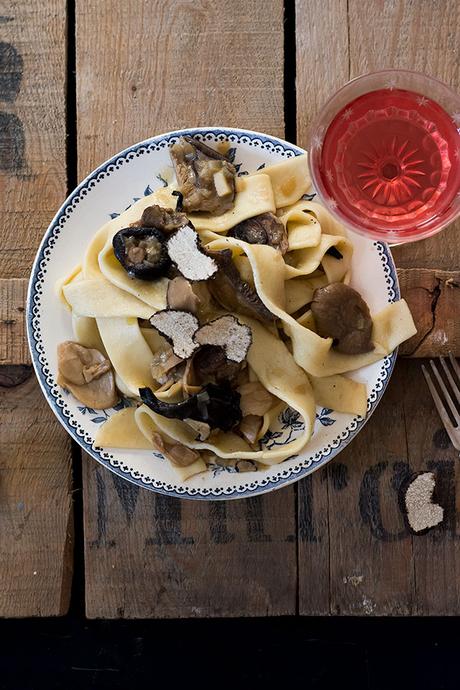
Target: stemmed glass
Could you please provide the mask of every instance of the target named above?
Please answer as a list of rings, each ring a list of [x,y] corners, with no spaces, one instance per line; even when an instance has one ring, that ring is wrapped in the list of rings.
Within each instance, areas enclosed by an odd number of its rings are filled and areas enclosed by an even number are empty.
[[[410,242],[434,235],[460,215],[460,97],[446,85],[436,79],[416,72],[400,70],[385,70],[356,78],[345,85],[325,104],[311,130],[309,154],[313,183],[324,204],[345,226],[370,238],[383,240],[391,244]]]

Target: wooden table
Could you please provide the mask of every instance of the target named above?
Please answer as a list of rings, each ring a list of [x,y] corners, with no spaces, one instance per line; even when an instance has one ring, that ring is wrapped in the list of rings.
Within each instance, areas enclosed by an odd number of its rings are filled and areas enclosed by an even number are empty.
[[[83,543],[86,614],[91,618],[258,616],[289,614],[431,615],[460,613],[460,536],[457,530],[456,486],[460,479],[459,464],[426,391],[417,359],[400,360],[383,402],[360,436],[332,464],[295,485],[251,500],[215,503],[180,501],[143,491],[110,473],[75,448],[49,410],[32,373],[24,337],[23,314],[27,278],[39,240],[65,195],[93,168],[121,148],[154,134],[186,126],[219,124],[261,130],[306,145],[309,122],[326,98],[352,76],[384,67],[420,69],[460,88],[460,4],[455,0],[300,0],[283,4],[280,0],[190,0],[167,2],[152,0],[40,0],[2,0],[0,10],[0,278],[0,616],[62,616],[68,609],[74,563],[81,563]],[[394,250],[404,290],[414,308],[420,329],[418,339],[406,347],[406,354],[426,356],[450,347],[459,355],[460,223],[435,238]],[[411,537],[405,529],[397,498],[398,487],[411,470],[433,469],[437,475],[446,514],[445,524],[424,536]],[[82,461],[82,493],[78,484]]]

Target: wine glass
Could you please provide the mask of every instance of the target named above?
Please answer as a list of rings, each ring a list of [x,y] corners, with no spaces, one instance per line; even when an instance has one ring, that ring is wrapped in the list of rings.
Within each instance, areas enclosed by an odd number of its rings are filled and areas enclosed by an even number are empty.
[[[324,105],[311,130],[309,154],[312,179],[319,196],[328,209],[347,227],[370,238],[383,240],[391,244],[410,242],[434,235],[460,215],[460,97],[441,81],[417,72],[400,70],[385,70],[356,78],[346,84]]]

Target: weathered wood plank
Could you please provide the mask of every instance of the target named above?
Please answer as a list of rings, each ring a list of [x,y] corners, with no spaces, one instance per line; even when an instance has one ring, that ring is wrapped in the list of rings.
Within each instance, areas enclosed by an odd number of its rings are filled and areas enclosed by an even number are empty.
[[[0,436],[0,575],[2,585],[0,595],[0,617],[56,616],[66,614],[69,605],[72,570],[73,519],[71,485],[71,456],[68,436],[54,416],[45,401],[30,367],[0,367],[0,417],[2,430]]]
[[[399,362],[385,398],[364,431],[327,469],[328,482],[315,478],[314,505],[328,506],[328,520],[312,512],[312,524],[323,523],[316,542],[299,545],[300,612],[305,613],[332,613],[379,615],[459,613],[459,600],[456,585],[447,593],[437,593],[436,579],[447,584],[447,572],[455,572],[457,561],[453,507],[455,474],[450,464],[439,469],[442,485],[452,487],[445,494],[450,506],[450,523],[430,534],[411,538],[405,530],[394,490],[409,471],[428,467],[433,458],[445,457],[450,462],[451,450],[440,427],[439,419],[425,387],[417,362]],[[349,0],[348,22],[339,4],[301,2],[297,3],[298,46],[310,42],[321,59],[315,69],[306,69],[303,53],[298,48],[297,71],[297,91],[298,109],[305,109],[305,101],[317,108],[346,78],[391,65],[426,71],[459,88],[459,56],[458,3],[446,1],[441,12],[438,2],[409,3]],[[423,336],[408,345],[415,356],[435,354],[444,337],[440,335],[446,323],[447,346],[458,347],[458,328],[449,312],[457,303],[457,290],[445,282],[452,275],[440,271],[456,271],[459,259],[458,224],[450,228],[433,239],[393,249],[397,264],[405,268],[437,266],[438,271],[423,273],[401,272],[402,289],[414,309]],[[312,553],[328,582],[328,587],[321,587],[316,601],[308,591],[308,583],[320,579],[312,563]],[[307,126],[314,113],[298,115],[298,140],[307,146]],[[300,521],[309,495],[303,482],[299,487]],[[341,51],[329,52],[331,42],[341,45]],[[303,22],[303,38],[299,38],[299,22]],[[341,71],[337,84],[333,77],[337,68]],[[444,35],[447,43],[439,44],[439,35]],[[344,76],[344,65],[349,65],[349,74]],[[330,35],[333,26],[340,37]],[[339,490],[333,489],[338,477]]]
[[[27,289],[27,281],[23,279],[0,279],[0,365],[16,365],[31,364],[30,355],[27,344],[24,314]]]
[[[185,126],[224,124],[255,129],[283,135],[283,10],[282,1],[208,2],[96,2],[77,2],[77,64],[79,177],[87,173],[94,165],[128,144],[159,132]],[[174,617],[193,616],[274,615],[294,613],[296,598],[296,556],[294,490],[290,487],[278,493],[250,501],[208,504],[168,499],[134,488],[88,460],[84,464],[84,504],[86,571],[86,608],[88,617]]]
[[[347,0],[296,0],[296,81],[297,103],[297,144],[308,148],[308,135],[311,122],[323,104],[349,77],[347,24]],[[299,541],[298,547],[299,561],[299,611],[308,615],[321,615],[330,612],[330,593],[329,522],[328,507],[329,503],[328,486],[329,467],[323,471],[315,473],[298,484]]]
[[[398,274],[402,295],[409,304],[418,332],[414,337],[402,344],[399,351],[399,355],[415,357],[428,357],[446,355],[450,351],[456,356],[460,356],[460,275],[460,271],[442,271],[431,269],[415,269],[399,269]]]
[[[64,0],[45,0],[39,4],[21,1],[3,4],[0,51],[0,195],[3,201],[0,211],[0,403],[0,577],[2,584],[0,598],[0,617],[52,616],[66,614],[69,603],[72,572],[72,518],[70,441],[46,404],[32,371],[25,336],[24,314],[27,276],[40,238],[66,191],[65,148],[65,57],[66,9]]]
[[[27,277],[39,241],[50,220],[65,197],[66,189],[65,144],[65,66],[66,4],[64,0],[45,0],[39,4],[19,0],[13,3],[4,2],[2,13],[6,18],[1,27],[0,58],[0,196],[5,201],[0,208],[0,225],[2,232],[0,255],[1,277]]]
[[[295,524],[291,492],[278,491],[267,501],[259,497],[241,502],[196,503],[151,494],[108,472],[86,456],[84,468],[84,478],[87,613],[91,617],[118,618],[241,616],[292,613],[294,592],[292,558],[295,545]]]
[[[441,5],[434,0],[418,3],[381,2],[374,0],[363,4],[356,0],[349,2],[350,52],[351,76],[391,64],[395,67],[421,70],[438,77],[458,90],[460,83],[460,5],[454,0],[446,0]],[[453,567],[458,556],[455,547],[455,542],[448,531],[442,529],[435,533],[413,538],[414,600],[414,611],[421,615],[434,615],[443,613],[450,603],[450,613],[459,613],[459,605],[456,587],[452,585],[453,597],[437,593],[436,575],[440,580]],[[421,469],[439,455],[428,441],[427,433],[440,427],[438,415],[427,394],[423,379],[415,362],[406,362],[402,364],[405,375],[400,390],[407,448],[405,455],[412,469]],[[440,270],[457,270],[460,257],[460,225],[458,222],[431,239],[395,248],[394,254],[398,267],[436,267]],[[387,551],[376,573],[386,572],[389,560]],[[446,300],[452,293],[446,288],[443,293]],[[446,447],[445,457],[449,457],[451,451]],[[382,441],[386,432],[382,426],[381,433]],[[443,41],[439,43],[439,36],[443,36]],[[452,344],[458,343],[458,335]],[[380,612],[376,606],[375,615]],[[402,560],[399,567],[404,567]]]

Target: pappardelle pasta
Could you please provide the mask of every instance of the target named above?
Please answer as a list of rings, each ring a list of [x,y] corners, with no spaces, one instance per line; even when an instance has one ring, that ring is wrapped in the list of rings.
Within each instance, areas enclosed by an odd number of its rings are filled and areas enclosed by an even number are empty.
[[[394,302],[372,317],[362,297],[349,286],[353,247],[344,230],[320,204],[307,198],[310,181],[306,154],[293,157],[241,178],[227,157],[196,139],[184,136],[170,150],[177,180],[141,199],[97,231],[79,265],[56,286],[62,303],[71,310],[74,339],[58,346],[58,383],[72,392],[76,398],[91,408],[112,408],[123,395],[136,403],[111,415],[99,429],[95,442],[98,447],[152,449],[165,455],[182,480],[204,471],[215,459],[247,469],[276,464],[301,451],[313,433],[316,404],[353,415],[366,415],[367,393],[365,385],[343,375],[378,360],[416,332],[406,301]],[[286,406],[295,409],[303,419],[303,432],[288,443],[267,449],[260,441]]]

